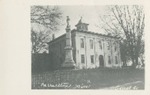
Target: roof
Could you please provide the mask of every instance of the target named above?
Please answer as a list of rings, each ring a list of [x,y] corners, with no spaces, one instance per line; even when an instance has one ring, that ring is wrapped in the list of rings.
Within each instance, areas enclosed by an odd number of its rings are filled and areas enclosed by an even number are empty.
[[[90,25],[86,23],[79,23],[74,26],[77,26],[82,24],[86,25]]]
[[[87,31],[74,29],[75,30],[71,30],[73,31],[85,33],[91,34],[98,35],[111,38],[114,38],[118,39],[119,38],[114,36],[102,34],[100,33],[96,33],[91,31]]]
[[[70,32],[75,32],[86,33],[96,35],[98,35],[111,38],[120,39],[117,37],[113,37],[115,36],[108,35],[97,33],[90,31],[86,31],[74,29]],[[65,36],[66,34],[66,33],[62,35],[53,40],[47,43],[49,44]]]
[[[74,26],[82,25],[80,24],[88,25],[90,24],[84,23],[82,21],[82,17],[81,17],[77,24]]]
[[[47,43],[49,44],[57,40],[58,40],[66,35],[66,33],[62,35],[49,42]]]

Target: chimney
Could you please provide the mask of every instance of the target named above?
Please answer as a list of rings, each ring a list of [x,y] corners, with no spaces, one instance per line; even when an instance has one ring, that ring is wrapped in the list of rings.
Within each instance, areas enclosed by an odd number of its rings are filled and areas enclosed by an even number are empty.
[[[56,39],[55,38],[55,34],[52,34],[52,40]]]

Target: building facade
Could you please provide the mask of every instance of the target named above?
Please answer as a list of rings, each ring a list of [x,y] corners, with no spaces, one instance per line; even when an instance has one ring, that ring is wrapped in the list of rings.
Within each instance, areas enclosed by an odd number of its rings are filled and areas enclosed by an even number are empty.
[[[76,26],[76,29],[71,30],[71,35],[72,49],[73,47],[72,53],[73,59],[75,63],[75,68],[78,69],[98,68],[103,67],[108,67],[112,68],[116,67],[120,67],[122,66],[121,61],[120,49],[119,44],[119,39],[112,36],[100,34],[88,31],[88,24],[82,22],[82,20],[81,18]],[[66,34],[63,35],[55,39],[48,43],[49,45],[49,51],[51,63],[54,69],[58,69],[62,67],[62,65],[65,60],[65,54],[66,54],[64,49],[66,45]]]

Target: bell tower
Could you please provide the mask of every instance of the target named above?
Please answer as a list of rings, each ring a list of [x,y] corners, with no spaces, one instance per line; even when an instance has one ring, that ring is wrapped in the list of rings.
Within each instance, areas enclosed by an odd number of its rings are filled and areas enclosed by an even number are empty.
[[[77,30],[82,31],[88,31],[88,25],[90,24],[84,23],[82,21],[82,16],[78,23],[79,24],[75,25],[77,29]]]

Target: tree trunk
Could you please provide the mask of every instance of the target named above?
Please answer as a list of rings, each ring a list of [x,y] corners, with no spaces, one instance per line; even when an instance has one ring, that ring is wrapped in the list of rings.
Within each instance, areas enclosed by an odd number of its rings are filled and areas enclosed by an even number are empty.
[[[138,61],[138,57],[135,58],[136,66],[139,64]]]
[[[132,64],[131,68],[134,69],[136,68],[136,65],[135,58],[132,57]]]
[[[123,67],[126,67],[127,65],[126,60],[124,60],[123,63]]]

